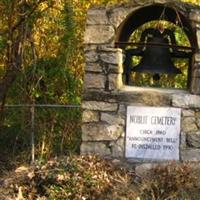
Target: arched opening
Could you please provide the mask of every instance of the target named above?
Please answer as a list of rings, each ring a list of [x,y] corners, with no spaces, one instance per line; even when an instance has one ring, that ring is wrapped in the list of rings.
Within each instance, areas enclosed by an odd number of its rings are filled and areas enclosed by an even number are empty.
[[[183,84],[179,87],[176,86],[180,84],[172,83],[172,87],[177,88],[190,88],[192,69],[192,56],[197,48],[197,40],[192,28],[190,22],[183,12],[174,7],[169,7],[168,5],[156,4],[144,7],[137,10],[130,14],[123,22],[118,28],[116,37],[115,42],[116,47],[121,48],[126,51],[127,48],[130,48],[131,38],[134,38],[134,33],[139,29],[143,29],[140,27],[148,27],[148,24],[154,24],[159,23],[164,20],[164,23],[167,24],[167,28],[169,27],[175,30],[176,28],[186,38],[187,44],[184,43],[184,45],[178,44],[180,46],[186,46],[186,48],[181,48],[185,50],[182,53],[175,55],[176,59],[183,59],[185,53],[186,59],[182,63],[186,62],[184,72],[181,76],[177,76],[176,80],[173,75],[174,81],[179,81]],[[129,85],[129,79],[127,82],[127,76],[125,76],[125,84]],[[168,85],[163,84],[165,88]],[[163,80],[166,82],[165,77]],[[179,55],[182,54],[182,56]],[[146,83],[149,84],[149,82]],[[137,85],[138,84],[132,84]],[[163,17],[164,14],[164,19]]]

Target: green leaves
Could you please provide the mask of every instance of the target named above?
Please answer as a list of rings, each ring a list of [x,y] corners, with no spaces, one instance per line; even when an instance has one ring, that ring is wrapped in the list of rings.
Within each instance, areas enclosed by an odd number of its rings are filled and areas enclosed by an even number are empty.
[[[7,43],[6,38],[5,36],[0,36],[0,53],[2,53],[2,52],[5,48],[6,46],[6,41]]]

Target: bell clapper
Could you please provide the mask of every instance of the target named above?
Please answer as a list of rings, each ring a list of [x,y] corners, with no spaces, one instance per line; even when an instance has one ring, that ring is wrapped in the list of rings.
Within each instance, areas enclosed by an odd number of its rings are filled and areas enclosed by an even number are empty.
[[[153,73],[152,80],[152,86],[155,87],[160,87],[161,86],[160,83],[160,74],[156,73],[154,75]]]
[[[159,81],[160,79],[160,75],[157,73],[153,75],[153,80],[155,81]]]

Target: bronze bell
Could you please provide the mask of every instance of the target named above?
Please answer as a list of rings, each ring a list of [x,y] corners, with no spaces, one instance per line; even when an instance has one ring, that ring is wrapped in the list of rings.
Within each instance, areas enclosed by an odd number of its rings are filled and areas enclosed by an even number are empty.
[[[145,73],[162,74],[160,73],[171,74],[181,74],[181,71],[177,68],[174,65],[172,61],[170,52],[169,47],[165,46],[168,45],[169,45],[168,39],[161,36],[155,36],[157,37],[149,38],[148,39],[147,43],[153,44],[151,46],[147,46],[143,53],[142,59],[141,60],[139,64],[133,68],[132,67],[132,71],[136,72]],[[157,44],[161,44],[164,46],[161,46],[155,45]]]
[[[184,52],[177,50],[175,36],[173,31],[169,29],[165,29],[162,33],[160,30],[153,28],[148,28],[142,32],[138,48],[129,49],[125,50],[124,72],[125,76],[125,80],[126,84],[129,84],[130,76],[131,71],[142,73],[153,73],[153,80],[160,80],[160,73],[171,74],[181,74],[180,70],[174,66],[171,57],[186,57]],[[142,56],[140,63],[134,67],[132,64],[132,56]],[[173,50],[170,52],[170,48]],[[169,41],[170,38],[170,43]],[[171,43],[171,48],[170,46]]]

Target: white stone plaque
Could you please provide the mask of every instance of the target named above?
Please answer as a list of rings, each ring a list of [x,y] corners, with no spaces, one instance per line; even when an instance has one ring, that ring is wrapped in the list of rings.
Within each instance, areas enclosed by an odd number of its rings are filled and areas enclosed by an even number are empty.
[[[179,160],[179,149],[180,127],[180,121],[181,109],[177,108],[155,107],[144,107],[128,106],[127,109],[126,132],[126,141],[125,154],[126,158],[148,159],[155,160]]]

